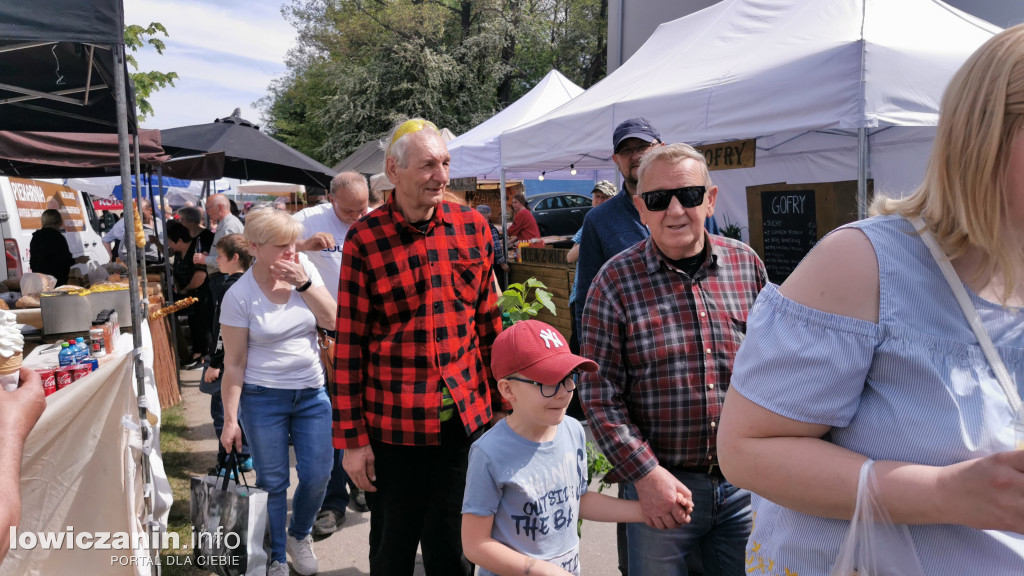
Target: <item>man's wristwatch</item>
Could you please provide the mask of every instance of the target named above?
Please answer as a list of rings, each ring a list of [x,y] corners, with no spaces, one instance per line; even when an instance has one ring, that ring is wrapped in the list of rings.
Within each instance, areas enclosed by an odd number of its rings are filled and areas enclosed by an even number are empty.
[[[302,285],[297,287],[296,290],[298,292],[303,292],[310,288],[312,284],[312,280],[311,279],[307,279],[307,281],[303,284]]]

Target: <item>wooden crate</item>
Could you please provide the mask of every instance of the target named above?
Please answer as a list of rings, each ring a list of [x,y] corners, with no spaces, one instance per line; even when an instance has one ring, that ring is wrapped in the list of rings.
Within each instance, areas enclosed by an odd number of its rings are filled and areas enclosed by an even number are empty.
[[[575,276],[575,267],[564,263],[564,255],[561,264],[531,262],[511,263],[509,277],[511,283],[522,283],[532,277],[544,283],[551,295],[556,309],[556,316],[544,309],[538,314],[537,319],[549,324],[560,332],[567,341],[571,332],[571,321],[569,311],[568,299]],[[553,249],[525,249],[536,251],[553,251]]]

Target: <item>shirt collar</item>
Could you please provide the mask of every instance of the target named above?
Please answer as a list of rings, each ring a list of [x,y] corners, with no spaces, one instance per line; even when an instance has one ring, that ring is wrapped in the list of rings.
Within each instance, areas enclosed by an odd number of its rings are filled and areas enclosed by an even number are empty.
[[[643,257],[646,268],[648,273],[652,274],[656,272],[664,265],[666,269],[686,275],[670,264],[667,259],[656,246],[653,237],[649,237],[645,242]],[[701,279],[709,275],[712,271],[717,270],[718,253],[715,245],[711,240],[710,235],[704,230],[705,243],[704,251],[705,259],[700,268],[692,279],[695,280]]]
[[[394,191],[389,197],[386,203],[380,209],[386,209],[395,223],[398,230],[407,228],[419,232],[404,216],[397,208],[394,202],[395,195]],[[427,228],[428,235],[439,222],[448,225],[452,225],[453,221],[450,208],[447,201],[443,201],[435,209],[430,219],[430,223]]]

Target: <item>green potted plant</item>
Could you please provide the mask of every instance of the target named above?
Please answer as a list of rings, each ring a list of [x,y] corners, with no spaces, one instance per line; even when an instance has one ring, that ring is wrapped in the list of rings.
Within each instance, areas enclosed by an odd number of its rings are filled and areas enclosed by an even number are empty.
[[[531,277],[523,283],[515,283],[510,285],[497,300],[497,306],[502,311],[503,323],[503,329],[519,321],[536,317],[541,309],[546,309],[553,315],[557,315],[551,292],[547,291],[545,284],[535,278]]]

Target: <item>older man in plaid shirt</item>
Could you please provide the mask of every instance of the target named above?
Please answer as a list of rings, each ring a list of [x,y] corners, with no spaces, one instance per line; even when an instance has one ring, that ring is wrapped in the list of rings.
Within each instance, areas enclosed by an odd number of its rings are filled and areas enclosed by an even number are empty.
[[[598,362],[599,372],[585,375],[579,390],[597,441],[614,466],[605,479],[626,483],[625,497],[640,500],[647,523],[628,525],[629,573],[633,576],[687,574],[686,556],[699,550],[706,574],[740,575],[744,572],[744,548],[751,526],[749,493],[730,484],[717,468],[716,430],[736,353],[744,337],[747,315],[766,280],[765,267],[752,250],[743,243],[705,232],[705,219],[713,214],[718,189],[711,184],[704,156],[686,144],[675,144],[653,149],[642,158],[635,206],[652,236],[612,258],[597,275],[588,295],[582,326],[582,355]],[[678,491],[690,496],[694,504],[689,523],[673,501]]]
[[[345,241],[338,297],[338,333],[335,356],[334,447],[345,450],[342,465],[359,488],[366,491],[371,512],[370,574],[412,576],[418,544],[422,546],[425,572],[431,576],[469,576],[474,571],[461,549],[461,513],[469,446],[505,408],[489,372],[491,346],[502,325],[490,274],[494,255],[488,223],[476,210],[443,200],[450,156],[437,128],[423,119],[413,119],[396,126],[389,139],[385,170],[396,190],[387,203],[352,226]]]

